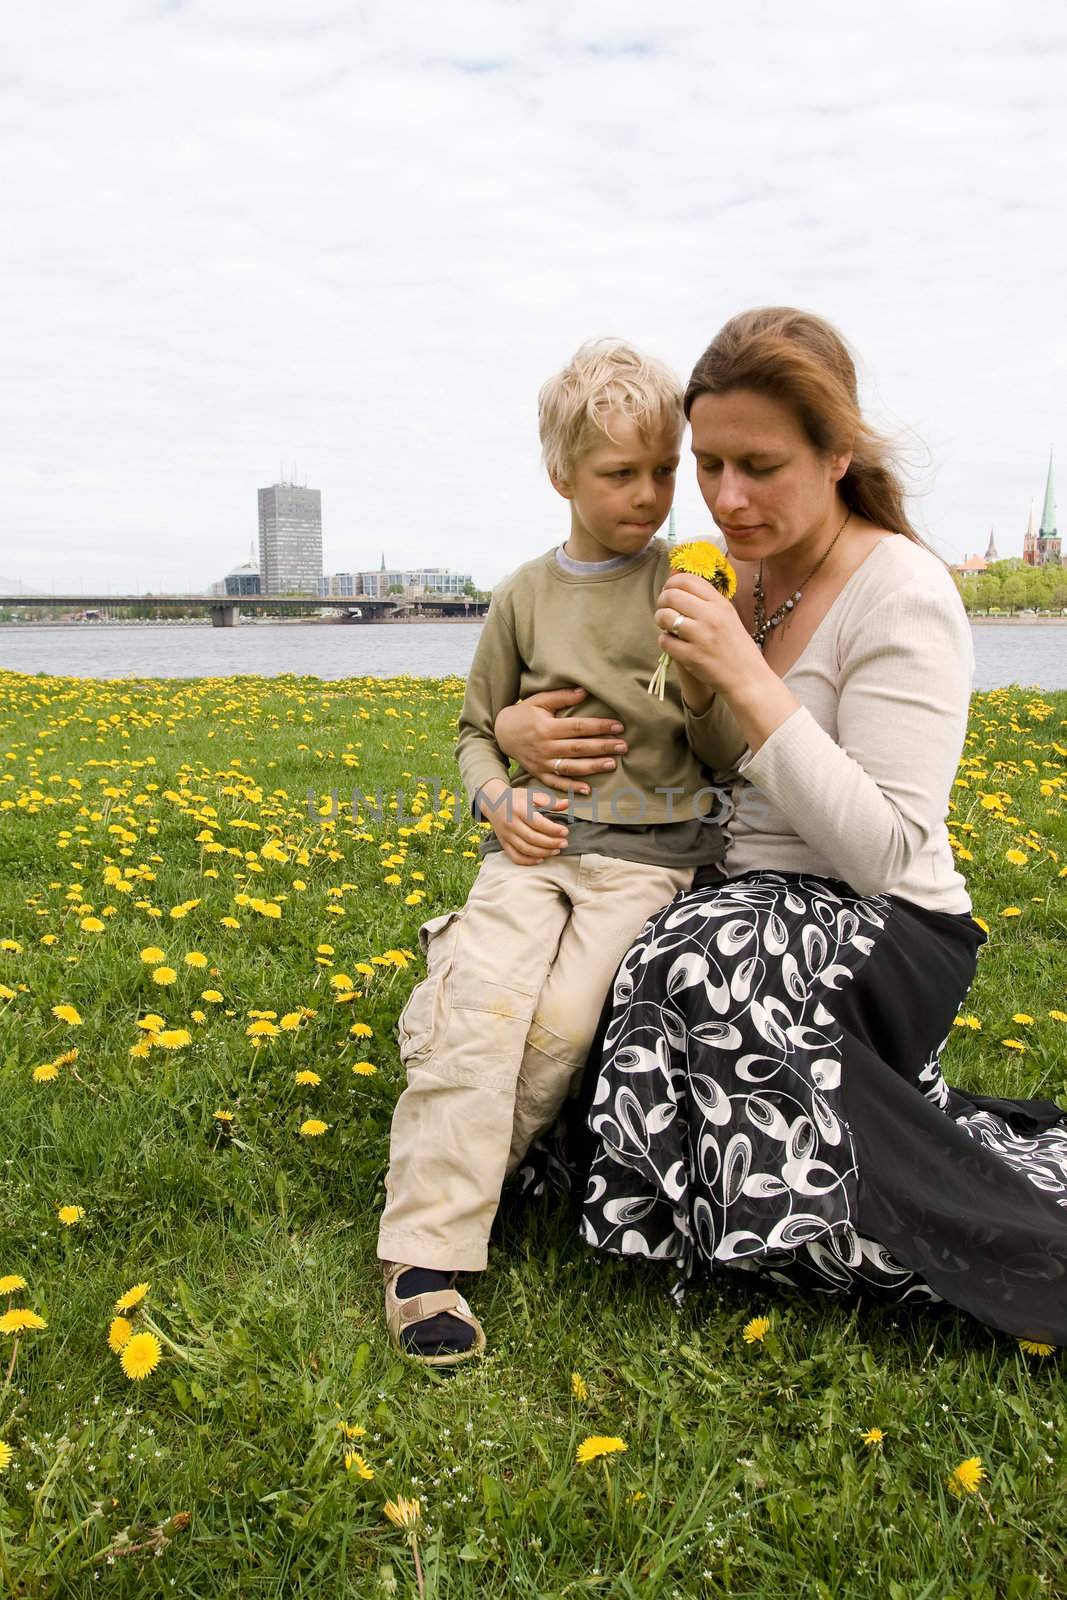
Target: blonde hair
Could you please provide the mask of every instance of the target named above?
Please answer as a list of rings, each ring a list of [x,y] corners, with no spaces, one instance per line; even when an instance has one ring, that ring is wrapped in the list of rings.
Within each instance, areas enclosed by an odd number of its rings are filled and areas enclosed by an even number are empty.
[[[630,345],[615,339],[599,339],[582,344],[566,367],[541,386],[538,405],[539,429],[544,464],[552,479],[565,480],[579,457],[603,438],[615,441],[607,422],[611,413],[619,413],[632,421],[645,442],[656,432],[669,431],[680,436],[684,424],[681,382],[665,364],[636,352]]]

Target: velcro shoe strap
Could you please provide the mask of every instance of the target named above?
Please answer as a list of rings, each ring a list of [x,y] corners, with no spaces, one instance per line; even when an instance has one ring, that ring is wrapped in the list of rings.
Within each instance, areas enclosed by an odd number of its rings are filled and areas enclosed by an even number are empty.
[[[417,1296],[397,1299],[401,1312],[401,1327],[406,1328],[438,1314],[459,1312],[470,1314],[466,1303],[455,1289],[426,1292]]]

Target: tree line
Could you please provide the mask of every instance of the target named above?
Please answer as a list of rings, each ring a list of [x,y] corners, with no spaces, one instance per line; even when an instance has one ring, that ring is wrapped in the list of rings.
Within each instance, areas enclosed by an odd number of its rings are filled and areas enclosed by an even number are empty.
[[[1057,566],[1029,567],[1016,557],[993,563],[984,573],[952,574],[958,590],[968,613],[1000,613],[1012,614],[1024,610],[1034,610],[1045,613],[1058,614],[1067,610],[1067,568]]]

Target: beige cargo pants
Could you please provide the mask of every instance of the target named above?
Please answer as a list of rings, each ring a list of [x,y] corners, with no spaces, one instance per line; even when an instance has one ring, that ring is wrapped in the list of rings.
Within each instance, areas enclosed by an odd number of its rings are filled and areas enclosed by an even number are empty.
[[[501,852],[485,858],[464,908],[428,922],[419,935],[427,958],[427,976],[414,990],[397,1024],[401,1056],[407,1068],[407,1086],[395,1106],[378,1254],[381,1259],[443,1270],[476,1271],[486,1267],[488,1239],[505,1175],[516,1167],[534,1138],[552,1124],[572,1085],[578,1081],[615,969],[646,920],[692,882],[693,868],[676,869],[638,864],[594,854],[563,855],[534,866],[516,866]]]

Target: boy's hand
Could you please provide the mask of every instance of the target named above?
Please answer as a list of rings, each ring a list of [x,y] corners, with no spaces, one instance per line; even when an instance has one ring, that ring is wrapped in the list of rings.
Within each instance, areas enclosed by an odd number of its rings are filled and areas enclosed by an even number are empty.
[[[566,810],[568,802],[565,798],[555,799],[546,793],[528,788],[513,788],[500,778],[483,786],[478,794],[478,811],[481,819],[489,821],[505,854],[517,865],[534,865],[559,854],[567,839],[567,827],[542,815],[537,806],[548,806],[555,810]]]

